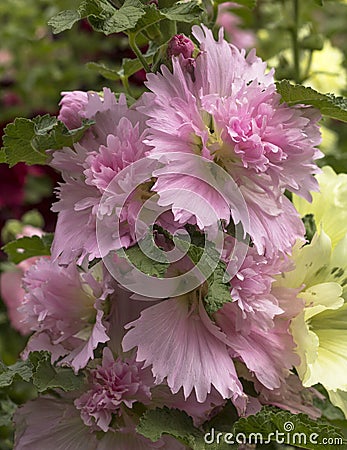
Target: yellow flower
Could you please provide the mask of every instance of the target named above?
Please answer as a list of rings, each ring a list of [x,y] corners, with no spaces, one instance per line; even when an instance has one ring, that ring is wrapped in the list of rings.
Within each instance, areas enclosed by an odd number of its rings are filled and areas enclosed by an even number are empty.
[[[316,176],[320,187],[320,192],[312,193],[313,201],[310,203],[300,197],[293,195],[293,201],[294,205],[302,217],[308,214],[313,214],[318,230],[321,226],[326,234],[330,237],[333,247],[342,239],[347,232],[347,174],[336,174],[331,167],[325,166],[322,173]]]
[[[303,385],[307,387],[320,383],[326,388],[332,403],[342,409],[347,419],[347,174],[338,175],[329,167],[324,167],[322,173],[317,176],[320,188],[320,193],[313,193],[312,204],[294,195],[293,202],[300,215],[313,214],[318,229],[310,243],[297,242],[293,250],[292,257],[295,266],[293,270],[281,274],[275,284],[300,290],[297,298],[303,302],[303,311],[291,322],[291,330],[297,346],[296,350],[302,362],[296,368]]]
[[[343,65],[344,57],[343,53],[336,47],[332,46],[330,40],[325,40],[324,45],[322,50],[314,50],[311,57],[311,51],[302,51],[300,57],[300,72],[302,76],[305,74],[306,79],[303,83],[304,86],[310,87],[322,93],[332,93],[336,95],[341,95],[342,91],[346,89],[347,83],[346,71]],[[269,59],[267,63],[269,67],[274,67],[278,73],[293,66],[293,53],[291,49],[284,49],[277,55]],[[305,28],[299,33],[303,37],[307,37],[311,31]],[[310,70],[306,73],[308,65]]]
[[[341,409],[344,413],[347,418],[347,392],[345,391],[338,390],[336,391],[332,391],[328,392],[330,399],[330,400],[333,404]]]
[[[331,240],[327,234],[323,231],[316,233],[309,245],[302,246],[299,242],[293,252],[293,258],[295,262],[295,269],[285,273],[279,278],[277,284],[294,288],[302,288],[297,297],[304,302],[304,310],[291,322],[291,330],[297,346],[296,350],[301,360],[300,365],[296,368],[303,385],[307,387],[320,383],[327,389],[332,402],[341,408],[347,416],[347,353],[347,304],[345,300],[347,292],[347,235],[332,249]]]
[[[322,141],[319,147],[322,152],[326,155],[332,154],[335,152],[338,145],[338,134],[334,131],[327,127],[321,123],[320,129],[322,136]]]
[[[331,45],[330,41],[326,40],[323,49],[320,51],[314,51],[312,57],[308,79],[303,84],[311,87],[319,92],[340,94],[346,87],[346,79],[345,70],[343,67],[343,63],[344,57],[342,52],[337,48]],[[343,72],[344,76],[341,75]]]

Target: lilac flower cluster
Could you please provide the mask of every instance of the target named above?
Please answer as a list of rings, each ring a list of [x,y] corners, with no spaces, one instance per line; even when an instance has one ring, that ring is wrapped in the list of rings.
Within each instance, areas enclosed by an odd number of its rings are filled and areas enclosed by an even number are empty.
[[[52,153],[50,165],[61,173],[64,180],[57,189],[58,201],[52,206],[58,217],[51,257],[38,258],[23,274],[23,295],[16,322],[18,328],[32,333],[23,357],[33,350],[49,350],[53,363],[87,373],[85,389],[75,395],[43,396],[21,407],[16,415],[16,449],[111,449],[185,449],[184,445],[167,436],[154,443],[137,433],[139,404],[148,409],[165,406],[186,411],[198,427],[212,416],[230,399],[240,416],[252,415],[267,403],[315,417],[320,414],[308,399],[315,392],[306,390],[292,369],[301,363],[291,331],[291,320],[303,311],[303,302],[297,296],[298,290],[273,284],[275,277],[291,268],[288,258],[297,239],[303,239],[305,231],[299,215],[285,194],[286,190],[310,199],[310,191],[317,190],[315,159],[320,157],[319,113],[309,106],[286,106],[276,91],[273,74],[253,51],[248,54],[223,40],[221,33],[216,42],[209,28],[194,26],[192,33],[200,47],[195,52],[191,41],[180,35],[171,43],[172,71],[163,65],[160,73],[147,75],[147,90],[135,104],[128,108],[124,94],[118,98],[107,88],[100,94],[93,92],[63,92],[59,118],[70,129],[79,127],[85,118],[94,121],[78,144]],[[194,237],[221,232],[223,241],[217,267],[194,289],[183,292],[168,289],[166,299],[155,294],[159,278],[152,277],[153,296],[134,294],[107,272],[104,259],[108,256],[125,278],[131,276],[118,252],[138,248],[144,238],[143,225],[152,226],[154,245],[170,254],[176,236],[184,229]],[[188,253],[180,260],[176,260],[166,268],[163,278],[171,279],[186,273],[194,263]],[[229,280],[221,282],[224,292],[214,292],[213,276],[221,266],[228,268]],[[109,254],[99,244],[99,236],[110,241]],[[254,394],[246,393],[244,381],[254,383]],[[236,239],[230,229],[241,229],[242,243]],[[221,302],[217,308],[210,308],[210,299]],[[145,218],[150,211],[156,212],[155,220]],[[226,288],[229,301],[220,301]],[[45,430],[39,427],[44,416]]]

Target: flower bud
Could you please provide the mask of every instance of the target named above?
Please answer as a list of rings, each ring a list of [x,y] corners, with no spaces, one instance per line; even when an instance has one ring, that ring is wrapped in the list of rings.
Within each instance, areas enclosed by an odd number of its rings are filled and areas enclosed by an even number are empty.
[[[170,58],[173,56],[177,56],[181,53],[185,59],[190,58],[191,58],[195,47],[193,43],[190,39],[185,36],[181,34],[173,36],[173,37],[169,42],[167,51]]]

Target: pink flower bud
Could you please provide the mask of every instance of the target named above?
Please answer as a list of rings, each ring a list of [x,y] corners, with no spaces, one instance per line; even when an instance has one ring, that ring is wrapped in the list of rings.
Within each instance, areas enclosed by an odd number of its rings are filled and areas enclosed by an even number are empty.
[[[84,109],[88,101],[88,93],[81,91],[73,91],[71,92],[62,92],[62,99],[59,104],[60,106],[60,113],[59,111],[58,119],[64,123],[68,129],[72,129],[80,127],[82,124],[82,119],[84,116]]]
[[[168,49],[167,51],[170,58],[173,56],[177,56],[181,53],[185,59],[190,58],[191,58],[195,47],[193,43],[190,39],[185,36],[181,34],[173,36],[168,45]]]

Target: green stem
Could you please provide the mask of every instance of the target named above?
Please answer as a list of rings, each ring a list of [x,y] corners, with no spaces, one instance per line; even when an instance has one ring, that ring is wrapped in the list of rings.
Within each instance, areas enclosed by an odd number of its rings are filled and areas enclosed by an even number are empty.
[[[212,21],[211,19],[212,23],[212,26],[214,26],[216,22],[218,15],[218,7],[219,5],[217,1],[213,1],[213,10]]]
[[[307,64],[305,71],[303,80],[301,81],[304,81],[309,77],[310,71],[313,55],[313,50],[310,50],[309,56]]]
[[[127,94],[131,97],[132,95],[130,89],[128,78],[129,77],[123,76],[122,75],[121,80],[122,84],[126,93]]]
[[[148,64],[143,55],[138,47],[136,43],[136,34],[134,33],[129,33],[129,44],[131,48],[141,63],[146,72],[150,72],[151,70]]]
[[[293,24],[292,33],[293,49],[294,71],[294,79],[296,83],[300,83],[300,71],[299,48],[298,36],[299,22],[299,0],[293,0]]]

